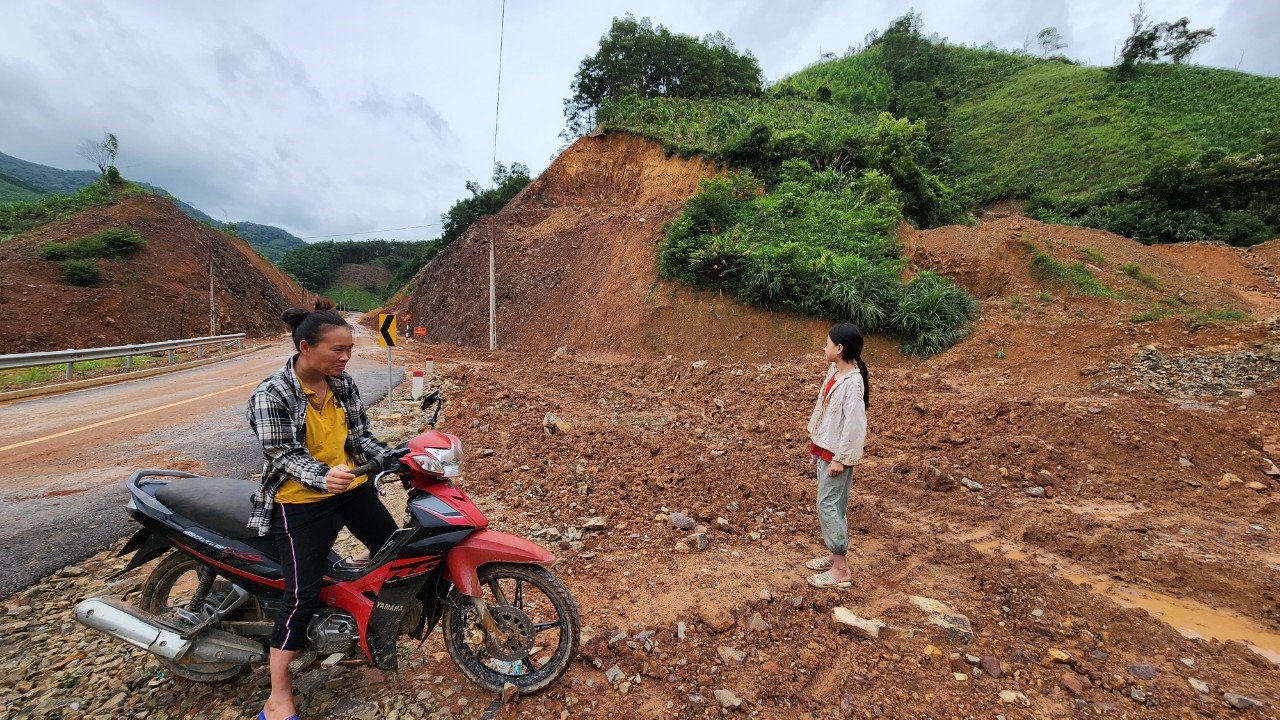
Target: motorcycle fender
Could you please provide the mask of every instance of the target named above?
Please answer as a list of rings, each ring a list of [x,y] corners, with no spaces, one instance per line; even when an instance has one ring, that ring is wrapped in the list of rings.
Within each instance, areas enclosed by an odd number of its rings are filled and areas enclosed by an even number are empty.
[[[549,566],[556,560],[555,555],[536,543],[507,533],[488,529],[480,529],[470,534],[447,553],[444,579],[456,586],[461,594],[472,597],[480,597],[482,592],[477,572],[482,565],[497,562],[521,563]]]
[[[149,528],[142,528],[135,533],[117,555],[123,556],[133,552],[133,557],[124,569],[112,575],[113,579],[130,571],[160,556],[172,547],[168,540],[153,533]]]

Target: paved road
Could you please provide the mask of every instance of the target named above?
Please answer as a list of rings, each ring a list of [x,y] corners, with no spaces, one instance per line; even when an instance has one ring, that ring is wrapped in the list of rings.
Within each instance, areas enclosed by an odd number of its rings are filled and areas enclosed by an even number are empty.
[[[280,367],[293,351],[287,340],[271,348],[207,366],[134,381],[0,405],[0,550],[0,598],[6,597],[61,566],[80,561],[136,529],[127,516],[124,481],[135,468],[167,468],[209,475],[245,477],[261,467],[261,453],[243,415],[247,398],[262,379]],[[368,405],[385,396],[389,382],[384,356],[366,332],[348,368]],[[398,367],[392,379],[398,383],[404,372]]]

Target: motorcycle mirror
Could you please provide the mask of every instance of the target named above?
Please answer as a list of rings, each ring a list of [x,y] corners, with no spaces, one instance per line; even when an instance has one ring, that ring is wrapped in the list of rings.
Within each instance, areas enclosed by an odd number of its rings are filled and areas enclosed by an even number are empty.
[[[422,397],[421,410],[425,411],[432,405],[439,401],[441,396],[439,390],[434,390]]]

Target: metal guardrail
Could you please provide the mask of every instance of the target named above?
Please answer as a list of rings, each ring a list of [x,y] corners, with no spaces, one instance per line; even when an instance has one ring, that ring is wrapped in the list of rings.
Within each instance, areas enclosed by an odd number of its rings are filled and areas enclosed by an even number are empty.
[[[62,351],[0,355],[0,370],[4,370],[65,364],[67,380],[73,379],[74,363],[82,361],[126,357],[126,367],[132,368],[134,356],[167,351],[169,364],[174,363],[174,350],[196,346],[198,358],[202,358],[204,345],[227,343],[240,347],[246,334],[237,334],[203,337],[153,343],[85,349],[70,349]]]

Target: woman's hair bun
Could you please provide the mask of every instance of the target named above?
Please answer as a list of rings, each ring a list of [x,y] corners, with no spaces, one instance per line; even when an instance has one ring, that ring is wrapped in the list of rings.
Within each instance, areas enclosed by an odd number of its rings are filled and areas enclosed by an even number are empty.
[[[285,310],[279,318],[292,329],[296,329],[301,322],[311,313],[301,308],[292,307]]]

